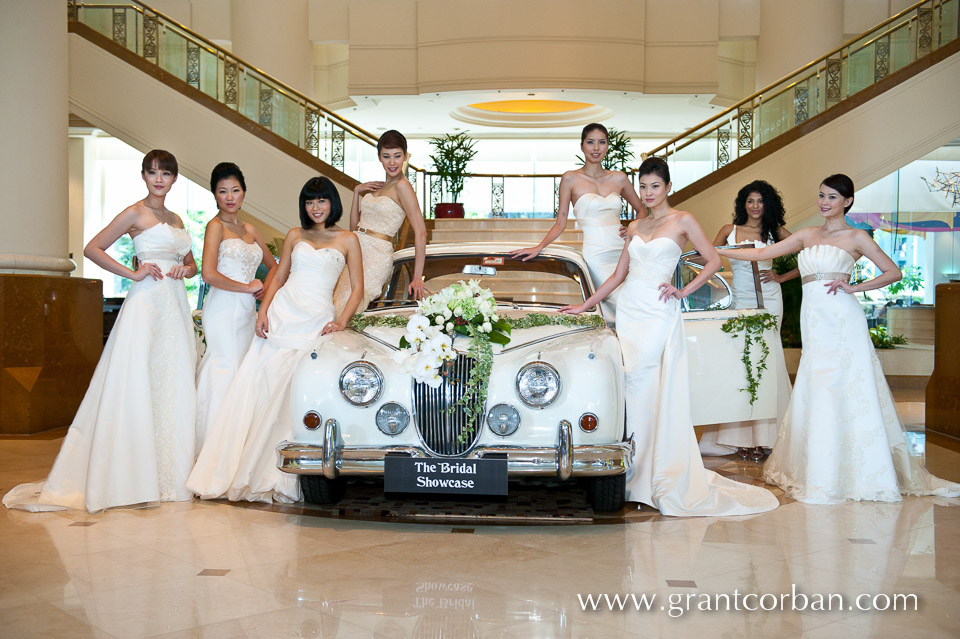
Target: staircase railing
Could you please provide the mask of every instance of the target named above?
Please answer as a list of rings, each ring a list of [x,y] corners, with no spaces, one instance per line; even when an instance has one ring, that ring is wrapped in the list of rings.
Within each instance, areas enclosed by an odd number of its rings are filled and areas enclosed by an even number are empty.
[[[382,178],[382,171],[376,155],[376,136],[343,118],[289,86],[160,12],[137,0],[86,2],[82,0],[68,0],[68,18],[88,26],[150,63],[160,68],[346,174],[361,181]]]
[[[684,171],[685,181],[674,180],[674,188],[679,189],[743,156],[870,86],[960,37],[959,0],[923,0],[902,11],[863,34],[822,56],[645,154],[644,158],[655,155],[672,162],[684,162],[697,169]]]
[[[960,37],[960,0],[922,0],[852,40],[641,156],[655,155],[684,164],[684,171],[675,171],[674,188],[678,189],[732,162],[911,63]],[[69,18],[89,26],[120,45],[359,181],[383,179],[376,151],[377,137],[172,19],[137,0],[68,1]],[[559,204],[559,174],[467,174],[463,196],[468,208],[497,217],[545,217],[556,214]],[[433,217],[432,208],[443,196],[438,174],[410,165],[407,175],[419,195],[425,218]],[[634,213],[624,206],[621,217],[632,218]]]

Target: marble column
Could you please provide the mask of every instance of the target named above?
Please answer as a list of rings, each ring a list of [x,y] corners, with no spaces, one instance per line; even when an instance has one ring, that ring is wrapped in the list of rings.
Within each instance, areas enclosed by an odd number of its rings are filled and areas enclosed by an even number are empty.
[[[101,281],[68,277],[75,264],[68,258],[69,226],[68,203],[68,103],[67,4],[61,1],[0,0],[0,179],[0,338],[0,434],[27,434],[69,425],[84,393],[100,353],[102,342],[102,292]]]

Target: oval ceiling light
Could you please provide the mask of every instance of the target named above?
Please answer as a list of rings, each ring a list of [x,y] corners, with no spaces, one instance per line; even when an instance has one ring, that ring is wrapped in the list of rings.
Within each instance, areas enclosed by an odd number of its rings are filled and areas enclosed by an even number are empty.
[[[558,127],[580,125],[609,118],[614,114],[610,109],[589,103],[554,100],[531,99],[527,100],[509,100],[478,103],[456,108],[450,114],[454,119],[476,125],[503,127],[528,128]]]

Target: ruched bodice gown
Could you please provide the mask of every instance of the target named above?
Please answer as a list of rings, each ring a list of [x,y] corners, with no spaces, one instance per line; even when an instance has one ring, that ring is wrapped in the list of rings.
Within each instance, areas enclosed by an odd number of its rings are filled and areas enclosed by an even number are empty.
[[[268,335],[266,339],[255,338],[241,364],[208,431],[205,442],[187,484],[188,488],[203,498],[225,497],[231,500],[294,502],[300,497],[297,476],[278,471],[276,446],[292,436],[289,408],[289,388],[297,363],[319,341],[324,325],[335,319],[332,297],[334,283],[346,263],[341,251],[327,247],[316,249],[301,240],[292,248],[290,273],[286,282],[277,292],[268,309]]]
[[[802,352],[788,412],[779,430],[776,444],[763,469],[766,481],[780,486],[795,499],[808,503],[831,504],[848,500],[901,501],[901,494],[960,496],[960,486],[930,475],[909,452],[895,406],[871,340],[863,310],[854,295],[841,291],[829,295],[826,285],[832,280],[849,278],[856,260],[844,250],[828,244],[803,248],[797,261],[804,280],[801,313]]]
[[[184,485],[195,455],[195,389],[196,343],[183,280],[168,277],[158,280],[149,277],[132,283],[84,397],[46,481],[18,486],[4,497],[5,506],[30,510],[81,509],[94,512],[112,507],[150,502],[189,500],[192,496]],[[156,264],[165,275],[191,251],[191,238],[185,230],[160,222],[132,238],[140,262]]]
[[[583,235],[581,251],[588,266],[595,289],[600,287],[614,272],[623,250],[624,241],[619,235],[620,224],[621,198],[619,194],[613,193],[603,197],[595,193],[583,193],[575,203],[572,210]],[[616,318],[616,305],[622,286],[616,289],[601,302],[601,308],[608,325],[615,326]]]
[[[368,230],[392,238],[396,235],[406,216],[402,207],[390,197],[367,194],[360,202],[360,217],[357,234],[361,247],[364,281],[364,294],[356,312],[359,313],[366,309],[370,302],[380,296],[384,286],[392,273],[393,242],[362,232]],[[334,294],[334,303],[338,314],[346,305],[352,290],[348,274],[345,270],[340,276]]]
[[[624,358],[627,429],[635,437],[636,449],[633,465],[627,476],[627,499],[656,507],[665,515],[692,516],[735,515],[770,511],[778,506],[778,499],[768,490],[730,480],[704,468],[693,429],[689,406],[696,398],[696,390],[689,387],[685,337],[679,302],[675,299],[660,301],[659,285],[670,282],[681,253],[680,247],[670,238],[660,237],[647,242],[635,236],[629,244],[630,271],[623,285],[617,308],[617,329]]]
[[[228,291],[212,286],[203,303],[202,321],[206,348],[197,375],[197,452],[201,449],[208,426],[218,410],[220,403],[253,339],[256,319],[255,297],[249,293]],[[263,257],[263,252],[258,244],[245,242],[240,238],[229,238],[221,241],[218,250],[217,271],[226,277],[244,284],[251,282]]]

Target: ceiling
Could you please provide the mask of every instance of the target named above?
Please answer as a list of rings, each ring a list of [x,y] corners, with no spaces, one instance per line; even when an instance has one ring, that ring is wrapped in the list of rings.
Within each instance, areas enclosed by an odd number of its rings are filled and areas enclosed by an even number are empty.
[[[668,139],[694,126],[720,112],[721,108],[709,103],[714,95],[649,95],[633,92],[592,90],[526,90],[444,92],[407,96],[394,95],[353,97],[356,106],[339,109],[338,114],[376,135],[388,129],[396,129],[413,139],[468,129],[474,138],[563,138],[578,137],[583,123],[570,124],[557,117],[557,124],[544,123],[542,118],[533,121],[530,129],[518,124],[512,118],[509,125],[488,125],[464,122],[450,115],[455,110],[463,110],[476,103],[511,100],[557,100],[588,103],[597,107],[591,113],[612,115],[601,118],[601,122],[609,127],[627,131],[634,138],[649,138]]]

